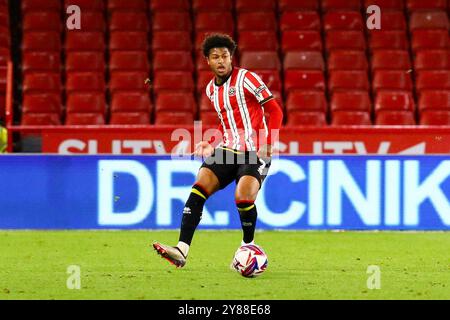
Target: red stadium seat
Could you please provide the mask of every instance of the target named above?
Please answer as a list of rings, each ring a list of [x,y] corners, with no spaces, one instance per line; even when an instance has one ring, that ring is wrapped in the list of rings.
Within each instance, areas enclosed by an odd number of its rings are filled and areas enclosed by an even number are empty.
[[[218,120],[217,113],[212,105],[211,102],[208,97],[204,94],[199,97],[199,111],[202,112],[211,112],[216,114],[216,117]]]
[[[9,28],[9,22],[10,24],[9,17],[9,12],[10,11],[6,10],[6,6],[4,11],[3,12],[1,5],[0,7],[0,26],[3,27]]]
[[[319,0],[301,0],[303,1],[295,0],[279,0],[278,3],[278,8],[280,12],[297,11],[308,10],[317,11],[319,8]]]
[[[196,15],[195,24],[195,31],[218,31],[231,34],[234,32],[234,28],[233,17],[231,12],[201,12]]]
[[[370,35],[369,40],[369,45],[371,50],[382,49],[388,49],[392,50],[395,49],[404,50],[408,50],[409,45],[406,33],[405,31],[397,30],[392,31],[392,30],[387,31],[381,30],[377,30],[375,31],[371,31],[369,35]]]
[[[281,45],[283,52],[291,50],[315,50],[322,51],[322,41],[321,37],[320,32],[307,30],[308,31],[283,31],[281,39]]]
[[[154,74],[153,87],[154,91],[159,94],[162,91],[167,91],[171,92],[178,91],[187,91],[192,92],[194,89],[194,84],[191,72],[181,71],[161,71]]]
[[[406,2],[406,6],[408,10],[408,11],[433,10],[446,10],[447,8],[447,1],[445,0],[407,0]]]
[[[156,12],[158,13],[166,11],[173,12],[186,12],[190,10],[190,5],[189,0],[173,0],[169,1],[165,0],[152,0],[151,2],[150,0],[150,5],[151,11],[155,13]]]
[[[413,113],[410,111],[400,111],[385,110],[376,112],[376,116],[375,125],[395,125],[399,126],[412,125],[416,125]]]
[[[102,12],[98,12],[95,11],[91,12],[83,12],[81,15],[81,30],[95,32],[95,31],[100,32],[104,32],[106,28],[106,23]]]
[[[334,50],[330,52],[328,59],[328,68],[330,71],[335,70],[363,70],[363,71],[368,69],[368,64],[366,56],[363,51],[351,50]]]
[[[127,1],[119,0],[108,0],[108,9],[110,12],[118,10],[119,11],[131,11],[142,12],[146,12],[147,8],[147,4],[146,0],[125,0]]]
[[[119,92],[112,95],[111,104],[111,112],[135,112],[139,111],[148,113],[152,108],[152,106],[149,95],[148,93],[138,92]]]
[[[71,5],[75,5],[79,6],[82,12],[86,12],[91,11],[101,12],[104,10],[105,6],[105,1],[101,0],[65,0],[65,8],[66,8]]]
[[[105,68],[105,62],[104,53],[100,51],[95,51],[91,52],[66,52],[66,62],[65,66],[67,72],[76,71],[83,71],[100,72],[104,72]]]
[[[54,51],[61,51],[61,38],[59,32],[27,32],[23,34],[22,47],[22,51],[45,51],[49,52]]]
[[[413,30],[412,35],[411,46],[414,52],[422,49],[426,50],[433,49],[447,49],[450,47],[450,43],[447,30]]]
[[[148,86],[146,86],[145,81],[148,77],[148,73],[144,72],[134,72],[119,71],[111,73],[109,85],[110,90],[113,94],[118,91],[133,91],[148,92]]]
[[[111,115],[109,123],[111,125],[146,125],[150,124],[150,114],[147,112],[112,112]]]
[[[410,30],[425,29],[442,29],[448,31],[449,25],[447,13],[444,11],[414,11],[410,16],[410,25],[409,23]]]
[[[119,31],[114,31],[110,33],[109,50],[112,51],[116,50],[131,51],[147,51],[148,47],[147,32]]]
[[[374,50],[372,57],[371,66],[373,71],[380,69],[403,70],[410,70],[412,66],[411,67],[411,63],[408,51],[404,50]]]
[[[112,71],[141,71],[148,72],[150,67],[149,66],[147,52],[143,51],[112,51],[110,57],[109,69]]]
[[[421,93],[418,102],[418,106],[419,110],[445,110],[450,111],[450,90],[426,90]]]
[[[196,12],[218,12],[231,11],[233,8],[233,1],[231,0],[214,1],[206,0],[193,0],[192,3],[192,9]]]
[[[101,113],[67,113],[65,123],[67,125],[104,125],[105,123],[105,118],[103,114]]]
[[[31,72],[59,72],[61,67],[61,57],[59,52],[23,52],[22,61],[22,70],[24,73]]]
[[[325,43],[327,51],[339,49],[348,50],[359,50],[364,51],[366,47],[365,37],[362,31],[349,31],[335,30],[331,30],[326,33],[326,38]]]
[[[252,71],[258,75],[266,85],[273,94],[272,90],[273,91],[281,91],[282,89],[282,83],[279,72],[278,70],[268,69],[253,69]]]
[[[109,23],[109,31],[136,31],[147,32],[149,29],[148,20],[147,16],[145,12],[116,11],[115,11],[111,15]]]
[[[153,16],[152,23],[152,27],[153,31],[192,31],[192,24],[191,19],[188,12],[156,12]]]
[[[321,127],[327,125],[325,113],[321,112],[311,111],[302,111],[300,112],[292,112],[288,114],[287,119],[287,126],[310,126]]]
[[[196,108],[196,104],[195,102],[194,95],[191,93],[167,92],[169,93],[162,93],[157,96],[155,104],[155,109],[156,113],[162,112],[162,111],[166,112],[170,111],[177,112],[195,112]]]
[[[38,94],[23,94],[22,112],[25,113],[61,113],[61,95],[58,93],[40,93]]]
[[[22,28],[24,32],[31,31],[50,31],[61,32],[62,26],[60,15],[57,11],[33,11],[25,14],[23,18]]]
[[[60,125],[61,123],[60,117],[58,113],[24,113],[23,115],[22,113],[21,125],[24,126],[53,126]]]
[[[338,91],[359,90],[368,91],[370,87],[368,76],[366,71],[354,70],[336,70],[329,73],[328,86],[330,92]]]
[[[325,91],[325,82],[324,75],[322,71],[310,70],[301,71],[295,70],[285,70],[285,77],[284,88],[286,95],[292,90],[300,89],[301,90],[316,90]]]
[[[324,14],[323,19],[324,29],[325,31],[336,30],[363,30],[364,26],[360,12],[356,11],[332,11]]]
[[[404,9],[404,5],[403,1],[393,0],[365,0],[364,5],[365,9],[366,8],[372,5],[378,5],[380,8],[382,12],[386,12],[388,10],[402,10]]]
[[[210,71],[210,68],[208,64],[207,63],[206,58],[202,55],[204,54],[197,54],[196,57],[196,62],[195,60],[196,68],[197,72],[202,71]],[[237,57],[236,56],[235,54],[233,58]]]
[[[218,117],[217,112],[213,111],[208,112],[206,111],[200,113],[200,120],[202,121],[202,125],[206,126],[210,126],[217,127],[220,123],[220,121]]]
[[[411,92],[401,91],[392,91],[384,90],[378,92],[375,98],[375,103],[374,105],[375,111],[384,110],[393,110],[414,111],[414,100]]]
[[[427,111],[423,111],[420,115],[420,125],[442,126],[450,126],[450,111],[444,110],[431,110]]]
[[[242,31],[239,35],[239,48],[240,52],[247,51],[274,51],[278,50],[278,41],[276,33],[272,31]]]
[[[343,10],[350,10],[359,11],[361,8],[361,1],[359,0],[322,0],[322,11]]]
[[[235,4],[236,11],[240,13],[243,12],[253,12],[257,11],[266,12],[274,12],[274,11],[276,7],[276,0],[236,0],[236,6]]]
[[[367,91],[342,91],[340,92],[334,92],[331,98],[330,107],[331,111],[345,110],[350,111],[361,111],[370,112],[371,108],[371,103],[369,95]]]
[[[292,69],[300,69],[307,70],[305,69],[320,70],[324,70],[325,66],[324,59],[323,61],[322,53],[318,51],[290,51],[285,54],[283,66],[285,70]]]
[[[261,51],[259,52],[243,52],[241,55],[240,63],[242,67],[252,70],[255,69],[272,69],[281,70],[281,64],[277,52],[273,51]]]
[[[327,112],[327,104],[324,93],[319,91],[306,91],[300,90],[302,91],[292,91],[289,95],[286,102],[286,109],[289,113],[297,111],[314,111]]]
[[[363,111],[335,111],[331,113],[332,119],[331,125],[336,126],[370,126],[371,124],[370,113]]]
[[[394,70],[376,70],[373,76],[372,87],[375,92],[382,90],[403,90],[410,91],[413,89],[413,85],[410,73],[404,71]]]
[[[67,113],[97,113],[104,114],[106,110],[105,97],[104,93],[94,92],[77,92],[68,94],[66,107]]]
[[[173,126],[188,125],[193,125],[194,119],[194,115],[190,112],[175,112],[171,111],[169,112],[160,112],[155,115],[155,124],[158,125],[169,125]]]
[[[103,93],[106,89],[104,74],[103,72],[71,72],[66,75],[66,93],[77,92],[81,91],[90,92],[95,91]]]
[[[432,89],[441,90],[450,90],[450,70],[422,70],[417,73],[416,82],[416,89],[420,91],[428,89],[434,90]]]
[[[23,89],[22,89],[24,93],[48,93],[53,92],[60,95],[62,89],[61,82],[61,78],[60,73],[44,73],[29,73],[25,74],[22,85]]]
[[[414,68],[416,71],[425,70],[446,70],[450,69],[450,50],[420,50],[416,55],[414,62]]]
[[[70,31],[66,33],[66,40],[65,45],[66,51],[104,51],[106,46],[105,45],[105,41],[103,32],[94,32],[74,31]]]
[[[275,32],[277,29],[277,20],[272,10],[268,12],[247,12],[239,14],[237,21],[237,27],[238,31],[271,31]]]
[[[381,30],[390,31],[401,31],[401,30],[405,31],[407,27],[407,25],[404,12],[400,10],[398,11],[393,11],[385,10],[381,9],[382,13],[380,18],[381,22]]]
[[[169,51],[171,50],[180,51],[184,50],[189,52],[192,48],[192,43],[189,31],[159,31],[153,33],[152,44],[153,51],[161,50],[164,51]]]
[[[182,71],[193,71],[194,67],[191,55],[187,55],[184,51],[158,51],[154,54],[153,61],[153,70]]]
[[[280,31],[295,30],[309,30],[320,31],[321,25],[319,14],[315,11],[296,11],[292,12],[283,12],[280,19]]]
[[[49,11],[60,12],[61,10],[61,1],[59,0],[22,0],[21,5],[22,13],[26,13],[32,11]]]

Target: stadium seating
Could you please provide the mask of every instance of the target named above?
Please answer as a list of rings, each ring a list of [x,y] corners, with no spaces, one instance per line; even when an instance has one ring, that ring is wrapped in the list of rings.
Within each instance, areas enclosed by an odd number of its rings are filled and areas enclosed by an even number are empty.
[[[149,29],[149,27],[147,15],[143,12],[116,11],[111,14],[109,25],[109,31],[126,31],[147,32]]]
[[[400,126],[409,125],[414,125],[416,124],[413,113],[410,111],[394,111],[388,110],[390,111],[380,111],[376,113],[376,117],[375,124],[378,125],[390,125],[388,126],[396,125]]]
[[[422,112],[420,116],[420,123],[421,125],[442,126],[450,126],[450,111],[442,110],[432,110],[428,111],[429,110]]]
[[[326,126],[327,122],[325,113],[321,112],[311,111],[313,112],[304,111],[300,111],[302,112],[292,112],[288,114],[287,121],[287,125],[290,126]]]
[[[195,118],[217,125],[217,116],[204,94],[205,87],[213,76],[200,50],[205,35],[215,32],[227,32],[237,41],[238,49],[233,58],[233,64],[251,70],[259,75],[286,110],[286,125],[372,125],[407,125],[411,124],[444,125],[448,122],[450,79],[449,3],[445,0],[226,0],[221,1],[199,0],[21,0],[21,22],[16,26],[22,34],[19,61],[22,123],[47,125],[62,124],[145,124],[170,125],[183,123],[190,124]],[[8,16],[0,9],[0,69],[12,55]],[[70,5],[79,5],[82,11],[82,30],[66,30],[63,10]],[[381,7],[381,30],[366,30],[365,8],[373,3]],[[169,97],[185,97],[190,108],[174,101],[176,113],[167,106]],[[0,118],[4,107],[4,92],[0,87]],[[7,80],[0,72],[0,86]],[[150,85],[143,83],[149,77]]]
[[[152,31],[192,31],[192,22],[190,17],[187,12],[167,12],[165,11],[159,12],[158,11],[153,14],[152,23]]]
[[[244,31],[276,31],[278,26],[276,18],[273,12],[245,12],[239,14],[237,18],[237,29],[239,32]]]
[[[24,73],[31,72],[59,72],[61,68],[61,56],[59,52],[36,52],[30,51],[32,52],[24,52],[22,58],[22,70]]]
[[[243,31],[239,33],[239,52],[250,51],[274,51],[278,50],[278,42],[276,33],[273,31]]]
[[[336,70],[331,72],[328,81],[328,87],[331,94],[336,91],[359,90],[368,91],[370,87],[368,76],[366,71],[354,70]]]
[[[367,91],[348,91],[346,92],[337,92],[333,93],[331,100],[330,107],[331,111],[358,111],[371,112],[371,104],[369,95]]]
[[[347,126],[351,125],[355,126],[366,125],[371,125],[370,113],[365,111],[346,111],[338,110],[332,112],[332,120],[331,125],[336,126]]]
[[[366,71],[368,68],[368,63],[366,55],[363,51],[355,50],[334,50],[329,54],[328,61],[328,70],[332,71],[335,70],[361,70]]]
[[[323,92],[315,91],[306,91],[302,90],[300,91],[292,91],[289,95],[286,104],[286,109],[288,112],[303,111],[312,111],[327,112],[327,103]]]
[[[406,90],[411,91],[413,88],[413,84],[410,73],[404,71],[392,70],[377,70],[374,74],[372,84],[372,88],[374,92],[385,89],[392,90]]]
[[[288,12],[283,12],[280,18],[280,31],[295,30],[308,30],[321,31],[321,23],[319,14],[315,11],[286,11]]]

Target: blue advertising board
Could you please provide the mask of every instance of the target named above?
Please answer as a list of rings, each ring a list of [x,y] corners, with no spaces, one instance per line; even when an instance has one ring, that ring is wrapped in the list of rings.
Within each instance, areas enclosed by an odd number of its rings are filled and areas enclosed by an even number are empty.
[[[23,155],[6,155],[0,157],[0,229],[175,229],[179,228],[184,205],[193,184],[201,162],[190,159],[172,159],[168,156],[93,156]],[[264,183],[257,200],[259,229],[314,229],[407,230],[450,230],[450,158],[446,156],[286,156],[274,159],[269,175]],[[206,229],[240,229],[239,217],[234,204],[234,183],[225,189],[211,196],[206,203],[200,227]]]

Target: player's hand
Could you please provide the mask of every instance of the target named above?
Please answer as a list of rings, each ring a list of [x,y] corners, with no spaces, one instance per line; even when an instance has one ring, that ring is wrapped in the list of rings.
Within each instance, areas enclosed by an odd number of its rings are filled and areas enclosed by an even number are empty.
[[[272,145],[265,144],[261,146],[257,153],[258,157],[264,159],[273,157],[272,156]]]
[[[195,147],[195,149],[193,155],[196,156],[207,157],[211,156],[214,150],[214,148],[206,141],[200,141]]]

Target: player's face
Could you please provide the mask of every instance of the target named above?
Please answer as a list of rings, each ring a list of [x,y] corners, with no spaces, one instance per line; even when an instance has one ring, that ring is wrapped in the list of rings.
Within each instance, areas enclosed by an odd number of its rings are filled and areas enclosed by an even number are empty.
[[[210,50],[209,55],[207,59],[208,64],[217,77],[223,77],[227,75],[231,72],[232,68],[232,58],[228,48],[214,48]]]

